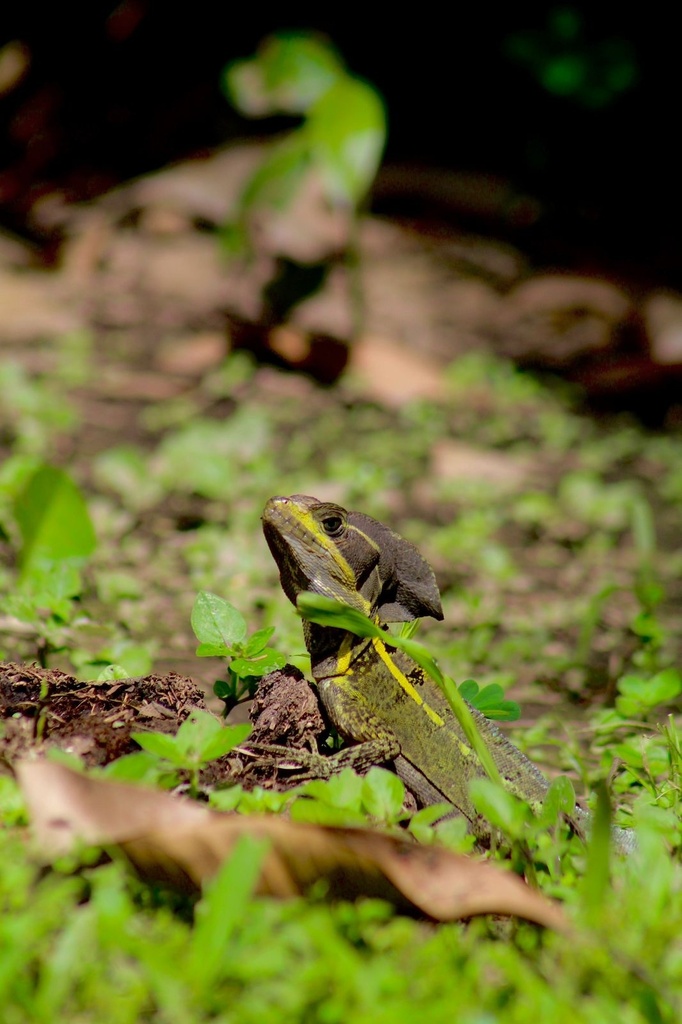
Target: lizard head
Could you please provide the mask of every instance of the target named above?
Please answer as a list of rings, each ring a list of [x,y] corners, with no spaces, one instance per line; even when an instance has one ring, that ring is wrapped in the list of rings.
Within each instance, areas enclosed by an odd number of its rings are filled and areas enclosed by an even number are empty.
[[[443,619],[440,597],[433,571],[414,546],[376,520],[362,513],[348,511],[336,504],[301,495],[273,497],[266,504],[262,518],[265,537],[279,569],[283,590],[294,604],[300,591],[309,591],[333,598],[370,615],[377,613],[383,621],[405,621],[425,615]]]

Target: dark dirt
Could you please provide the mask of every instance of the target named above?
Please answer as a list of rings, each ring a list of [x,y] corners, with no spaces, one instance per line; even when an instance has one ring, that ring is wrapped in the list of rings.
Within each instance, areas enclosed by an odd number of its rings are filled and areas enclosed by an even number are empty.
[[[203,693],[192,679],[173,673],[99,683],[83,682],[60,670],[8,663],[0,665],[0,714],[4,720],[0,736],[0,763],[9,767],[19,758],[56,748],[78,756],[89,767],[101,766],[140,749],[130,733],[148,730],[173,734],[194,710],[207,710]],[[250,739],[256,743],[317,750],[317,740],[326,729],[317,698],[301,672],[291,665],[264,677],[251,704],[250,717],[254,727]],[[273,756],[253,757],[237,752],[211,763],[201,775],[204,785],[238,781],[247,788],[255,786],[286,788],[290,772],[279,769]]]
[[[131,732],[145,729],[173,733],[194,709],[205,709],[204,695],[193,680],[174,673],[100,683],[83,682],[59,670],[12,663],[0,665],[0,712],[5,720],[0,740],[0,759],[10,762],[33,751],[55,746],[80,756],[87,765],[100,766],[140,748],[131,738]]]

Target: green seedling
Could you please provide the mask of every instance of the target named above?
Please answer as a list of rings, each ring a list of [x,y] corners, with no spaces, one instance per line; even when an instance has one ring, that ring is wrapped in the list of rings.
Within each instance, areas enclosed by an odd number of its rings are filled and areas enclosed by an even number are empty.
[[[191,622],[194,633],[200,642],[195,654],[200,657],[219,657],[228,659],[228,680],[217,680],[213,692],[225,702],[225,714],[240,702],[252,696],[260,677],[285,666],[286,658],[267,644],[275,630],[271,627],[259,630],[247,637],[247,626],[243,617],[234,606],[222,598],[204,590],[197,595],[191,614]]]
[[[20,458],[15,464],[16,472],[4,474],[6,506],[9,510],[8,533],[16,540],[19,575],[13,592],[2,600],[2,611],[18,620],[36,640],[37,654],[42,665],[46,666],[49,653],[65,649],[69,641],[69,629],[77,610],[76,602],[83,588],[80,570],[95,549],[96,538],[85,500],[79,489],[64,470],[45,465],[30,465]]]
[[[618,695],[616,699],[616,710],[624,718],[646,719],[652,712],[661,705],[667,704],[679,697],[682,692],[682,676],[677,669],[670,667],[659,672],[651,677],[633,674],[624,676],[617,683]]]
[[[508,57],[525,68],[545,92],[592,109],[605,109],[636,84],[638,76],[637,58],[632,44],[628,39],[612,36],[597,39],[591,38],[582,13],[577,7],[556,6],[547,14],[545,27],[513,33],[505,40],[505,49]]]
[[[143,751],[159,759],[163,767],[168,766],[187,772],[189,777],[189,794],[195,798],[199,796],[199,777],[201,770],[206,764],[223,756],[245,740],[250,731],[250,725],[223,726],[216,717],[207,712],[196,710],[182,724],[175,735],[155,732],[140,732],[132,734],[132,738],[141,746]]]

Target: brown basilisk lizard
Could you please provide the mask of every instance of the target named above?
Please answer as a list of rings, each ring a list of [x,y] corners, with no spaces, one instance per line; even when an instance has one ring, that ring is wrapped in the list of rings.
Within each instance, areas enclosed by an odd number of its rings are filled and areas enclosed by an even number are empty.
[[[439,685],[403,652],[391,646],[391,637],[358,637],[351,632],[303,620],[304,635],[321,701],[334,727],[352,746],[332,756],[316,755],[315,774],[330,775],[347,765],[363,770],[373,764],[390,763],[422,805],[447,802],[468,819],[472,831],[483,841],[490,840],[491,826],[477,814],[467,793],[470,780],[485,773]],[[295,605],[298,594],[306,591],[332,598],[362,612],[379,624],[406,621],[427,615],[442,620],[441,600],[433,570],[413,545],[370,516],[307,496],[269,498],[262,517],[265,537],[279,569],[283,591]],[[542,773],[486,718],[470,705],[472,715],[506,787],[538,810],[550,785]],[[624,852],[634,848],[634,834],[627,830],[613,828],[614,845]],[[587,813],[577,808],[575,817],[581,827],[590,823]]]

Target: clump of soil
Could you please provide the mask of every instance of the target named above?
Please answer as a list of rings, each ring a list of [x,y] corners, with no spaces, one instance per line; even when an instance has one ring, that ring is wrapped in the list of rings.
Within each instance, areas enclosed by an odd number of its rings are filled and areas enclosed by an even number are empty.
[[[0,758],[8,764],[29,752],[55,746],[79,756],[87,766],[102,766],[139,748],[131,738],[131,732],[145,729],[174,733],[193,710],[206,708],[203,693],[191,679],[172,672],[164,676],[156,675],[105,682],[83,682],[62,671],[17,664],[2,664],[0,668],[0,714],[6,720],[0,738]]]

